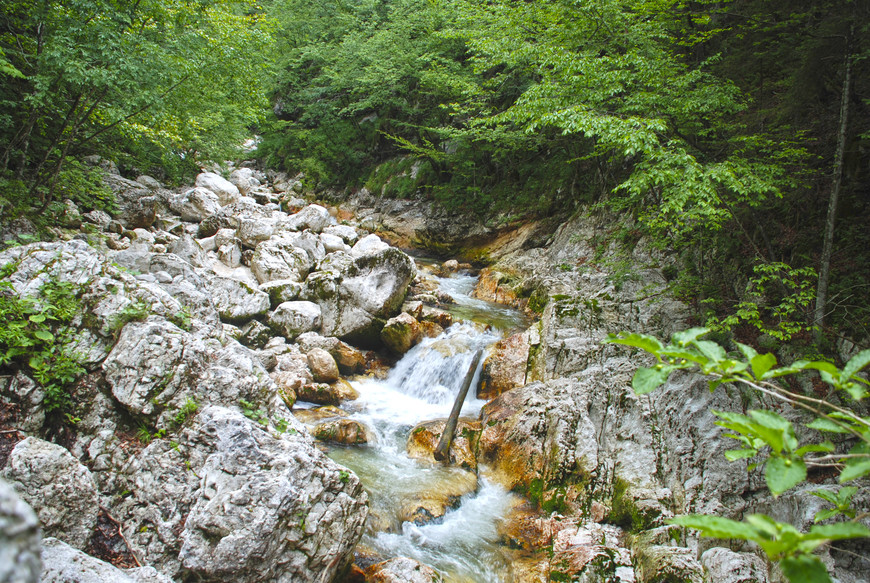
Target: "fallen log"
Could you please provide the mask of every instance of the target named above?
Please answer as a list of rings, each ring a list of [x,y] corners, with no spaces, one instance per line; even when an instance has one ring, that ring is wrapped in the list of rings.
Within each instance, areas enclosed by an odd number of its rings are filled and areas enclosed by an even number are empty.
[[[446,461],[449,457],[449,451],[455,431],[461,409],[477,369],[483,353],[483,349],[479,349],[476,353],[465,377],[461,389],[458,394],[451,411],[438,444],[434,451],[434,458],[438,461]]]

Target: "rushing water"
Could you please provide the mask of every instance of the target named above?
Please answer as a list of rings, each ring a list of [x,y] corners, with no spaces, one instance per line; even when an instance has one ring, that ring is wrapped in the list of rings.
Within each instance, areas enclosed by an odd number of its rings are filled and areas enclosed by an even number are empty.
[[[516,311],[468,297],[476,279],[465,274],[441,279],[441,288],[457,300],[450,312],[466,322],[455,324],[437,338],[424,340],[408,352],[384,380],[371,379],[353,382],[361,398],[345,405],[354,418],[366,423],[376,434],[376,442],[366,447],[334,447],[329,454],[334,460],[351,469],[360,477],[370,496],[371,517],[362,544],[383,557],[407,556],[436,568],[450,583],[496,583],[504,581],[509,567],[497,540],[497,524],[511,506],[513,495],[481,476],[476,489],[463,496],[458,507],[447,512],[441,519],[422,525],[402,521],[402,507],[432,492],[474,479],[466,471],[409,459],[405,452],[406,444],[411,429],[420,422],[447,417],[476,351],[490,347],[500,336],[501,331],[523,327],[524,321]],[[462,409],[462,416],[476,417],[484,402],[476,399],[471,391]]]

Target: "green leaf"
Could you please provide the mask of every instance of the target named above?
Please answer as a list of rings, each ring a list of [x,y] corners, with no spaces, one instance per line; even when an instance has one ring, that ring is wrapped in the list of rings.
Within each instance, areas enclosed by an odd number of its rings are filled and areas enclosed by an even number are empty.
[[[758,355],[757,351],[752,347],[742,343],[734,341],[734,345],[735,343],[744,355],[747,361],[751,361],[755,357]]]
[[[783,572],[791,583],[831,583],[831,579],[824,564],[816,557],[812,555],[798,555],[796,556],[783,558],[779,564]]]
[[[762,380],[765,374],[773,368],[777,363],[776,357],[769,353],[761,355],[757,355],[751,359],[750,363],[752,368],[753,373],[756,379]]]
[[[870,459],[850,459],[846,461],[845,466],[839,477],[839,481],[842,483],[856,479],[866,475],[870,474]]]
[[[657,356],[664,347],[658,339],[652,336],[633,333],[621,336],[611,335],[604,342],[609,343],[620,344],[640,348]]]
[[[798,484],[806,478],[806,466],[802,460],[798,459],[793,459],[776,456],[769,458],[765,466],[765,479],[770,490],[773,495],[777,496]]]
[[[805,536],[809,538],[814,538],[826,540],[839,540],[870,537],[870,528],[858,522],[847,521],[838,523],[825,525],[813,525]]]
[[[684,346],[688,345],[701,336],[708,333],[711,329],[703,327],[695,327],[687,330],[674,333],[671,340],[672,343]]]
[[[820,522],[828,519],[838,515],[841,512],[837,509],[822,509],[817,512],[814,518],[814,522]]]
[[[818,418],[805,426],[815,430],[835,433],[846,434],[850,433],[849,430],[836,424],[832,420],[824,418]]]
[[[669,375],[675,368],[671,366],[663,366],[660,368],[650,368],[642,367],[637,370],[632,380],[632,387],[637,395],[643,395],[651,392],[666,382]]]
[[[849,360],[842,370],[842,377],[845,381],[850,378],[870,363],[870,349],[860,352]]]
[[[38,330],[34,332],[34,336],[40,340],[46,342],[50,342],[54,340],[54,335],[49,332],[45,330]]]
[[[745,540],[757,540],[759,537],[759,532],[749,524],[719,516],[701,515],[686,515],[676,517],[668,521],[670,524],[674,524],[698,530],[705,536],[716,538],[735,538]]]
[[[45,321],[46,320],[46,316],[41,313],[37,313],[39,314],[34,314],[29,316],[28,320],[34,323],[41,323]]]
[[[753,449],[743,449],[739,450],[729,450],[724,453],[724,455],[728,461],[735,461],[740,459],[744,459],[751,458],[758,454],[758,451]]]
[[[720,362],[726,358],[726,352],[720,345],[714,342],[700,340],[702,341],[694,341],[693,345],[697,347],[700,352],[714,362]]]
[[[810,444],[803,446],[799,448],[795,451],[795,455],[799,456],[803,456],[808,453],[817,452],[830,452],[834,451],[835,447],[833,443],[829,441],[825,441],[817,444]]]

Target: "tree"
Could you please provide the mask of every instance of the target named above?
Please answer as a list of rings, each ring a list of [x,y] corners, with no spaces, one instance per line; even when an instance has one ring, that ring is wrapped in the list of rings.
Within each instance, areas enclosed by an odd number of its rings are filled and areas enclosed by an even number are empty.
[[[64,1],[2,0],[4,18],[0,22],[0,49],[5,54],[3,70],[7,73],[0,94],[6,113],[0,119],[0,135],[4,144],[0,157],[0,171],[9,189],[11,180],[26,183],[30,197],[43,211],[52,201],[56,186],[69,156],[123,148],[141,140],[165,151],[212,154],[227,150],[261,114],[265,101],[263,77],[267,70],[270,36],[254,4],[245,1],[211,0],[202,3],[189,0],[78,0]]]

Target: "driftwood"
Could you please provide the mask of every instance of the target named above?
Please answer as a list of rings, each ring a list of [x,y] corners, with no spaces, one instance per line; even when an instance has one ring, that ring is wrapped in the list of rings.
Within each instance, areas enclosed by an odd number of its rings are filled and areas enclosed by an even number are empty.
[[[455,401],[451,412],[446,423],[438,444],[434,451],[434,458],[438,461],[444,461],[448,459],[449,455],[449,451],[462,406],[467,394],[484,351],[480,348],[476,353],[465,377],[460,391]]]

